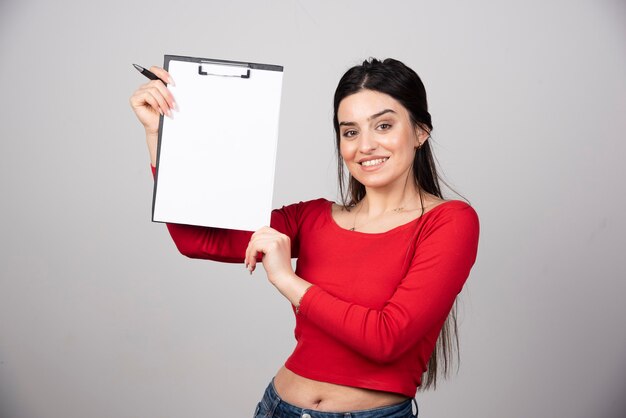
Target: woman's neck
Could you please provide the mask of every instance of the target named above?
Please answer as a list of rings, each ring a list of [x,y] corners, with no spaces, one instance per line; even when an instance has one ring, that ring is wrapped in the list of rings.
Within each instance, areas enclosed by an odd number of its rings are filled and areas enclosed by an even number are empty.
[[[413,181],[407,181],[406,184],[391,189],[366,188],[366,194],[359,204],[362,205],[361,212],[369,218],[379,216],[387,212],[394,211],[414,209],[421,207],[418,188]]]

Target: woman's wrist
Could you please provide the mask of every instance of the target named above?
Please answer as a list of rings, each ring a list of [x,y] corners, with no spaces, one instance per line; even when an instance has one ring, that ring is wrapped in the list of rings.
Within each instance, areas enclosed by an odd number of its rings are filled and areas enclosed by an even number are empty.
[[[150,156],[151,164],[152,166],[156,166],[157,153],[158,143],[158,132],[156,133],[150,133],[146,130],[146,141],[148,148],[148,149]]]
[[[275,286],[297,309],[305,293],[313,284],[301,278],[294,273],[278,278],[274,283]]]
[[[313,284],[310,284],[304,291],[304,292],[301,296],[296,306],[295,304],[295,311],[296,315],[299,314],[302,301],[305,295],[313,286]]]

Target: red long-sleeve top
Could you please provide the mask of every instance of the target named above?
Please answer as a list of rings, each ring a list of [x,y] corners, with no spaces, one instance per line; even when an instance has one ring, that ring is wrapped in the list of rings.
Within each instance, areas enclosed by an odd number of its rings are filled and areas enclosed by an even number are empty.
[[[314,284],[302,298],[296,320],[295,335],[297,345],[285,364],[288,369],[306,378],[350,386],[400,393],[411,397],[415,395],[443,324],[457,295],[461,291],[476,257],[479,228],[477,215],[469,205],[460,201],[449,201],[439,205],[417,219],[383,233],[365,233],[343,229],[333,219],[331,213],[332,202],[320,199],[291,205],[273,211],[270,226],[291,238],[292,256],[297,259],[296,275]],[[186,256],[226,262],[242,262],[252,232],[169,224],[168,230],[180,252]]]

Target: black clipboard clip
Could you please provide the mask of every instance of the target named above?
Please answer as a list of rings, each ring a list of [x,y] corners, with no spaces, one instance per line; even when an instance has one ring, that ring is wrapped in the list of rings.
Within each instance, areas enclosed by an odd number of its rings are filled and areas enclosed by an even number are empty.
[[[227,63],[216,61],[201,61],[198,66],[198,74],[204,76],[238,77],[240,78],[249,79],[250,77],[250,66],[247,64],[231,63]],[[216,72],[216,66],[225,67],[231,67],[226,70],[222,72]],[[208,71],[209,66],[213,67]]]

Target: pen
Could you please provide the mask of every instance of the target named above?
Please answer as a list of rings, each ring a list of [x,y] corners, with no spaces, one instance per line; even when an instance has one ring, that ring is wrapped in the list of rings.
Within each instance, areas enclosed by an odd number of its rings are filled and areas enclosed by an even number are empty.
[[[158,80],[162,81],[166,86],[168,84],[163,80],[147,69],[143,67],[136,64],[132,65],[143,75],[148,78],[152,80]]]

